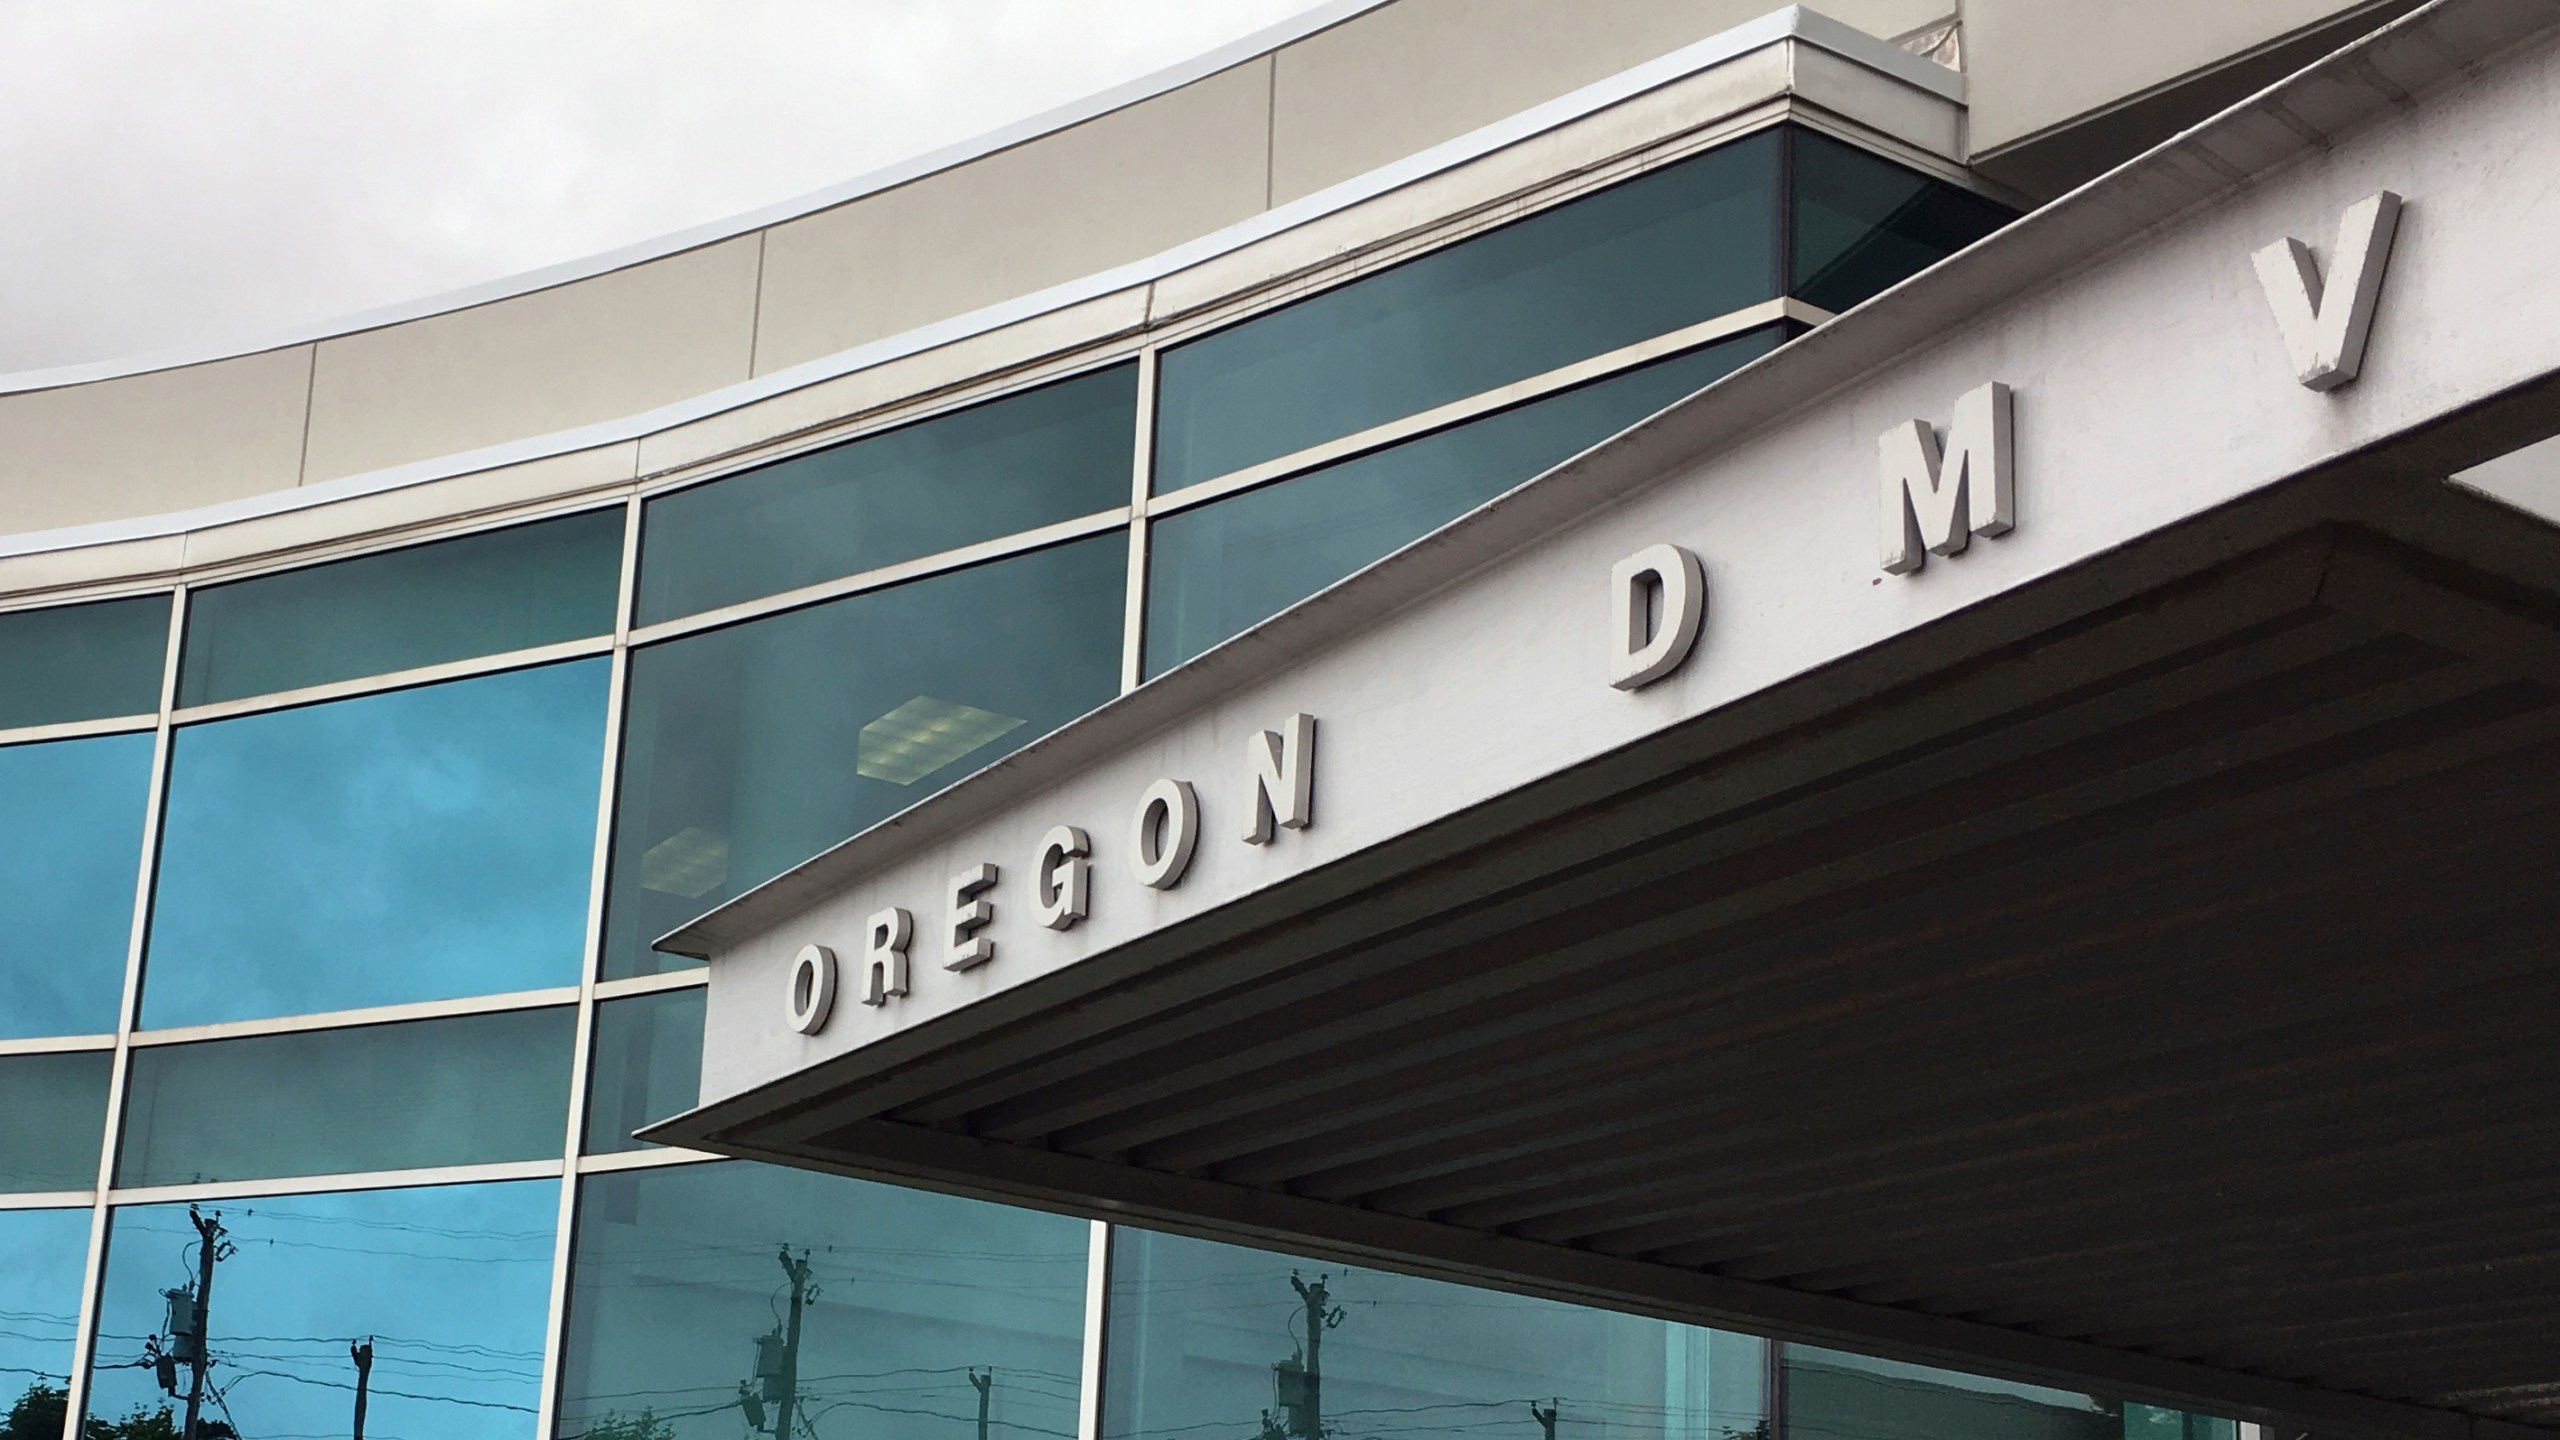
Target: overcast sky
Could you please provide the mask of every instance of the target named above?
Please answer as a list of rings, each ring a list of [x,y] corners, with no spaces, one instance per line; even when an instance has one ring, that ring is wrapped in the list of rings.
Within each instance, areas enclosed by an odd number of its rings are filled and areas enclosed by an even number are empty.
[[[214,343],[431,294],[608,249],[806,193],[1137,77],[1311,8],[1317,0],[75,0],[0,0],[0,373]]]

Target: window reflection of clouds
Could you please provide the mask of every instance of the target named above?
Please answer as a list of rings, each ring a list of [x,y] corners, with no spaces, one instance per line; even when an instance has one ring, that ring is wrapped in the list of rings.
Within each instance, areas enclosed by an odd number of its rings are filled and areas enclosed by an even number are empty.
[[[0,899],[0,909],[10,920],[0,939],[0,1038],[112,1032],[122,991],[136,879],[144,840],[154,736],[141,732],[0,748]]]
[[[31,1193],[90,1190],[96,1183],[113,1056],[108,1050],[0,1056],[0,1192]]]
[[[535,1181],[208,1202],[237,1251],[217,1265],[208,1322],[211,1381],[224,1398],[205,1407],[211,1419],[231,1419],[248,1439],[348,1434],[355,1376],[347,1344],[369,1336],[375,1345],[366,1433],[403,1440],[466,1440],[531,1431],[538,1404],[558,1197],[556,1181]],[[171,1404],[146,1368],[128,1368],[166,1321],[164,1290],[192,1280],[197,1237],[184,1204],[120,1208],[112,1218],[89,1413],[109,1420]]]
[[[576,983],[583,944],[609,665],[599,658],[186,727],[176,737],[145,984],[143,1024],[154,1027],[326,1011]]]
[[[91,1211],[83,1210],[0,1211],[0,1416],[37,1384],[58,1388],[65,1384],[72,1359]]]

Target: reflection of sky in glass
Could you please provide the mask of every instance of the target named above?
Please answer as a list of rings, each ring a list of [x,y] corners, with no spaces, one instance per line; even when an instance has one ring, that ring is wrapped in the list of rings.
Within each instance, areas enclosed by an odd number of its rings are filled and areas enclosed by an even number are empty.
[[[187,727],[176,736],[143,1002],[143,1024],[156,1027],[325,1011],[571,984],[579,976],[604,730],[608,662],[597,658]]]
[[[0,1416],[35,1384],[64,1386],[72,1357],[90,1215],[89,1210],[0,1211]]]
[[[115,1029],[146,817],[153,735],[139,733],[0,748],[0,911],[10,922],[0,929],[0,1038],[103,1033]]]
[[[211,1379],[224,1401],[206,1405],[212,1419],[232,1421],[247,1440],[348,1435],[355,1377],[348,1342],[370,1336],[375,1347],[367,1421],[370,1440],[464,1440],[529,1433],[536,1415],[558,1197],[556,1183],[548,1180],[228,1201],[214,1204],[236,1252],[217,1264],[209,1316]],[[119,1209],[112,1222],[90,1412],[112,1420],[169,1403],[147,1369],[125,1368],[166,1321],[165,1290],[191,1281],[197,1237],[184,1204]]]

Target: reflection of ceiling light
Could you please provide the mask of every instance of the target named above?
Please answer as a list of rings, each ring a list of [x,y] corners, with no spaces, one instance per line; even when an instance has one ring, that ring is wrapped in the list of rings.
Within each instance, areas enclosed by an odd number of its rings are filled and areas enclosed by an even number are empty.
[[[859,735],[857,770],[861,775],[902,785],[910,785],[992,742],[1021,725],[1024,720],[929,696],[916,696],[863,727]]]
[[[648,890],[694,900],[726,881],[729,846],[728,837],[698,826],[688,826],[648,849],[642,859],[642,884]]]

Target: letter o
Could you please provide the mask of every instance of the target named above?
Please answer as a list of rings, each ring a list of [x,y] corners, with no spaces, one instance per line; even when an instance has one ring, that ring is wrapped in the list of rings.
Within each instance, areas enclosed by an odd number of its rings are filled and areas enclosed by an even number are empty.
[[[1167,778],[1156,781],[1144,792],[1135,816],[1131,852],[1132,871],[1142,884],[1161,891],[1178,885],[1193,857],[1199,836],[1200,822],[1197,794],[1190,783]]]
[[[787,1019],[792,1029],[804,1035],[814,1035],[824,1028],[831,1013],[837,985],[837,963],[835,953],[827,946],[811,943],[801,949],[790,968],[786,994]]]

